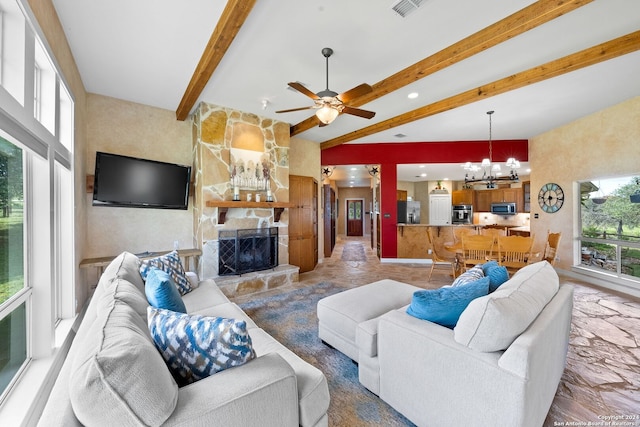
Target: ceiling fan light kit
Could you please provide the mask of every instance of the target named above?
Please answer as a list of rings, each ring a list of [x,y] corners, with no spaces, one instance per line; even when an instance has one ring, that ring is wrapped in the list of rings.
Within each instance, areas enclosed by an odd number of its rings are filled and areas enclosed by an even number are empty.
[[[364,83],[340,94],[329,89],[328,74],[328,59],[333,53],[332,48],[323,48],[322,53],[325,58],[326,66],[326,89],[317,93],[313,93],[304,86],[298,82],[292,82],[288,83],[289,87],[311,98],[314,102],[313,106],[276,111],[276,113],[282,113],[312,109],[316,109],[316,116],[320,122],[320,126],[328,125],[336,119],[338,115],[345,113],[369,119],[375,116],[375,112],[359,109],[346,105],[349,101],[364,95],[372,91],[371,86]]]

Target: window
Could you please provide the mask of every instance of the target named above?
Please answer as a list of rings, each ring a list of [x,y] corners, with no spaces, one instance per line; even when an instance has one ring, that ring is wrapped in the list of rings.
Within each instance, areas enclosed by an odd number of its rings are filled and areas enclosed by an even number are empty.
[[[25,287],[24,260],[24,223],[23,153],[21,149],[0,135],[0,343],[0,395],[5,391],[16,374],[27,360],[27,343],[26,320],[28,291]]]
[[[0,0],[0,419],[28,419],[31,415],[29,409],[40,391],[39,384],[62,352],[54,352],[54,343],[64,341],[76,312],[75,296],[73,147],[74,143],[74,99],[61,74],[42,32],[31,18],[28,0]]]
[[[25,31],[25,18],[15,0],[0,0],[0,16],[1,20],[0,27],[0,71],[0,85],[16,100],[21,104],[24,104],[25,73],[25,48],[26,44]]]
[[[581,250],[580,265],[595,272],[615,276],[635,282],[640,288],[640,176],[624,176],[615,178],[597,179],[580,183],[581,201],[581,234],[580,238]]]

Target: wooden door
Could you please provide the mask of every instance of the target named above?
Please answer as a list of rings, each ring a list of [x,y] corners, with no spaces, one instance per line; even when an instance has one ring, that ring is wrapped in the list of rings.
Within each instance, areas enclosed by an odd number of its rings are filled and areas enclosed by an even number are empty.
[[[300,267],[299,273],[313,270],[317,263],[318,257],[317,198],[318,186],[317,181],[310,177],[296,176],[291,174],[289,182],[289,196],[290,202],[294,205],[289,210],[289,263]]]
[[[330,257],[334,248],[336,240],[336,229],[335,231],[336,217],[335,192],[329,185],[323,185],[324,215],[324,257]]]
[[[347,205],[347,236],[363,236],[363,200],[347,199],[346,203]]]

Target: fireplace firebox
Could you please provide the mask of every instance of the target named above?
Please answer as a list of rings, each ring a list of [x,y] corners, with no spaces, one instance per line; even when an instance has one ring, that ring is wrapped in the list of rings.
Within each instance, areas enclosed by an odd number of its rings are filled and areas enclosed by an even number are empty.
[[[278,227],[271,227],[269,228],[246,229],[230,230],[220,230],[218,244],[218,275],[222,276],[227,275],[238,275],[251,272],[275,268],[278,264]]]

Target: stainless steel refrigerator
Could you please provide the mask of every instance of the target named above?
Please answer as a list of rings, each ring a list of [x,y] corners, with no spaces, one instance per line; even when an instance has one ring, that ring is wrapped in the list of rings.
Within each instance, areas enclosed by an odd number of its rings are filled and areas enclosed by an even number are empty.
[[[420,201],[397,201],[397,222],[407,224],[420,224]]]

